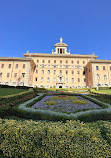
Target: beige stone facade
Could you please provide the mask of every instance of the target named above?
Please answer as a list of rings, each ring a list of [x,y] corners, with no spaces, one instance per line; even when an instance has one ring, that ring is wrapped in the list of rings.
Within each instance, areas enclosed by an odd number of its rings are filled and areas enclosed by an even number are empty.
[[[62,42],[62,38],[61,38],[59,43],[55,44],[55,52],[53,49],[51,54],[45,53],[30,53],[27,51],[24,58],[6,58],[0,57],[0,84],[2,84],[14,86],[20,85],[21,86],[40,87],[51,88],[49,87],[64,88],[81,88],[92,87],[103,86],[101,87],[111,86],[111,60],[97,60],[95,54],[89,55],[71,54],[69,49],[69,51],[67,51],[67,49],[68,45]]]

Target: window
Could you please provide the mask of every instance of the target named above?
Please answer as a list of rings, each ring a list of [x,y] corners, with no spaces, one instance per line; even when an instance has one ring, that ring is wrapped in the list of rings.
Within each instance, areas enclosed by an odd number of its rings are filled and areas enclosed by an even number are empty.
[[[45,60],[42,60],[42,63],[45,63]]]
[[[68,82],[68,78],[66,78],[66,82]]]
[[[56,63],[56,60],[54,60],[54,63]]]
[[[68,74],[68,70],[66,70],[66,74]]]
[[[99,66],[96,66],[96,70],[99,70]]]
[[[39,63],[39,60],[37,60],[37,63]]]
[[[44,74],[44,70],[42,70],[42,74]]]
[[[10,73],[7,73],[7,77],[11,76],[10,75]]]
[[[62,82],[62,77],[59,77],[59,81]]]
[[[50,60],[48,60],[48,63],[50,63]]]
[[[25,64],[23,64],[23,69],[25,69]]]
[[[72,59],[71,63],[73,64],[74,63]]]
[[[68,63],[68,60],[66,60],[66,63]]]
[[[14,75],[15,79],[17,77],[17,73],[15,73]]]
[[[72,69],[72,74],[74,74],[74,71]]]
[[[90,73],[90,68],[89,71]]]
[[[22,78],[26,77],[25,76],[25,73],[22,73]]]
[[[58,50],[58,55],[59,53],[59,48]]]
[[[80,74],[80,71],[77,71],[77,74]]]
[[[4,64],[3,65],[2,63],[1,68],[4,68]]]
[[[18,64],[16,64],[16,68],[18,68]]]
[[[54,74],[56,74],[56,70],[54,70]]]
[[[79,61],[77,61],[77,64],[79,64]]]
[[[47,79],[47,82],[49,82],[50,78],[49,80],[49,76]]]
[[[84,82],[86,82],[86,79],[84,77]]]
[[[105,74],[104,76],[104,80],[107,80],[107,76]]]
[[[56,80],[55,76],[53,79],[54,83]]]
[[[85,69],[83,72],[83,75],[85,75]]]
[[[100,78],[99,74],[97,74],[97,80],[101,79]]]
[[[62,54],[62,49],[60,49],[60,54]]]
[[[50,74],[50,70],[48,70],[48,74]]]
[[[11,64],[9,64],[8,68],[11,68]]]
[[[43,77],[41,77],[41,82],[43,82]]]
[[[74,78],[72,78],[72,82],[74,82]]]
[[[78,78],[78,82],[80,82],[80,78]]]
[[[38,73],[38,70],[36,70],[36,73]]]
[[[83,64],[85,64],[85,61],[83,61]]]
[[[110,72],[111,70],[111,65],[110,67]]]
[[[60,74],[62,74],[62,70],[60,70]]]
[[[62,63],[62,60],[60,60],[60,63]]]
[[[2,77],[2,73],[0,73],[0,77]]]
[[[37,77],[35,77],[35,81],[37,81]]]
[[[105,66],[103,66],[103,70],[106,70]]]

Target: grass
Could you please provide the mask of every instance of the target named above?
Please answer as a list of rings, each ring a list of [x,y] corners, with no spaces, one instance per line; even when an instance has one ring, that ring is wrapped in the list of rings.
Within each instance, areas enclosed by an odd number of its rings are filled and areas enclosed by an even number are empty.
[[[104,93],[107,94],[111,94],[111,89],[107,89],[109,90],[98,90],[97,92],[104,94]]]
[[[0,96],[7,96],[8,95],[20,93],[26,91],[26,89],[20,89],[6,88],[0,88]]]
[[[90,91],[93,91],[91,92],[102,94],[106,94],[111,95],[111,89],[101,90],[96,90],[94,89]]]

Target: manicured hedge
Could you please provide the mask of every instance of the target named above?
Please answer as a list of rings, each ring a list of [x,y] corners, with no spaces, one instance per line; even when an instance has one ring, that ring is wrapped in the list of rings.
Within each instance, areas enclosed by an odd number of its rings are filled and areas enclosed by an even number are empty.
[[[36,97],[24,103],[17,107],[14,107],[13,109],[15,114],[18,116],[30,119],[38,120],[36,119],[45,120],[51,120],[58,121],[63,120],[61,121],[71,120],[75,120],[80,119],[82,121],[86,121],[101,120],[99,119],[106,120],[110,120],[111,118],[111,105],[104,103],[98,100],[82,94],[79,95],[87,99],[89,99],[94,102],[100,105],[101,103],[101,106],[108,107],[105,109],[100,109],[90,110],[78,112],[74,114],[73,113],[69,114],[57,112],[46,110],[35,109],[30,107],[32,105],[39,99],[39,96]],[[37,94],[40,95],[41,98],[43,94],[39,93],[41,94]]]
[[[3,85],[0,84],[0,87],[3,88],[11,88],[16,89],[14,88],[21,89],[27,89],[32,88],[34,87],[21,86],[15,86]]]
[[[8,120],[4,120],[0,119],[0,149],[6,157],[7,156],[15,158],[91,158],[109,158],[111,155],[111,144],[110,146],[111,138],[111,124],[108,122],[101,122],[97,123],[102,127],[98,128],[97,124],[86,124],[82,122],[78,121],[67,121],[66,123],[58,122],[52,123],[54,122],[43,122],[41,121],[37,122],[30,120],[32,121],[24,121]]]

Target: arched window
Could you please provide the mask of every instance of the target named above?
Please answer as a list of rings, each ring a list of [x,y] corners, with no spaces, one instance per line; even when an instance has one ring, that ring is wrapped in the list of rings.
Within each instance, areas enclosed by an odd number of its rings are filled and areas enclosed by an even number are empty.
[[[107,76],[105,74],[104,76],[104,80],[107,80]]]
[[[50,79],[50,78],[48,76],[47,81],[48,83]]]
[[[100,78],[99,74],[97,74],[97,80],[101,79]]]

